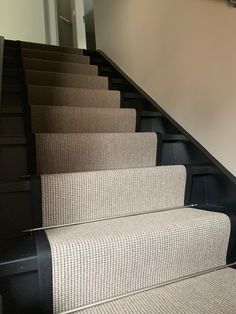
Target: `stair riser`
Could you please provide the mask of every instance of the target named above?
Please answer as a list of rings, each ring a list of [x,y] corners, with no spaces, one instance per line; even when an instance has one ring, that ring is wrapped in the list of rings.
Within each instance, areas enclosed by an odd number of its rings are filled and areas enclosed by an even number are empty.
[[[36,134],[37,174],[47,174],[98,170],[117,169],[144,167],[156,166],[157,142],[156,134],[144,134],[126,133],[124,134],[72,134],[68,135],[64,134]]]
[[[0,162],[1,166],[0,173],[0,180],[12,178],[16,179],[19,177],[29,174],[28,165],[27,145],[1,145],[0,148]]]
[[[74,54],[83,55],[84,50],[80,49],[68,47],[65,47],[49,45],[41,44],[37,43],[25,42],[21,42],[21,47],[23,48],[32,49],[51,52],[71,53]]]
[[[35,58],[47,60],[58,61],[65,62],[69,62],[85,64],[90,64],[90,58],[87,56],[78,55],[74,54],[70,54],[53,52],[44,51],[29,49],[22,48],[22,54],[23,58]]]
[[[13,136],[17,137],[24,136],[25,134],[24,120],[23,116],[19,115],[20,116],[1,115],[0,118],[0,136]]]
[[[43,226],[51,226],[92,220],[133,214],[144,213],[150,211],[156,211],[168,208],[184,206],[185,198],[186,170],[182,165],[177,167],[162,167],[144,168],[90,172],[84,173],[73,173],[41,176],[42,202],[42,222]]]
[[[87,109],[67,107],[31,106],[31,111],[32,132],[35,133],[127,133],[135,131],[136,115],[134,110],[124,109],[123,110],[119,109]]]
[[[22,236],[22,231],[28,229],[32,227],[33,220],[32,211],[32,204],[31,191],[16,191],[18,192],[4,193],[0,193],[0,202],[1,206],[0,221],[0,237],[5,237],[9,236],[18,235]],[[6,223],[7,220],[7,225]]]
[[[34,85],[52,86],[65,87],[84,88],[97,89],[101,89],[108,90],[108,79],[106,78],[95,76],[88,76],[68,74],[52,72],[34,71],[26,70],[26,80],[27,84]]]
[[[29,69],[42,71],[55,72],[69,73],[87,75],[93,75],[97,76],[98,74],[98,68],[97,66],[89,65],[85,65],[77,64],[62,62],[47,61],[45,60],[25,58],[23,62],[24,66],[25,69]]]
[[[68,106],[88,107],[109,108],[120,108],[120,93],[116,91],[94,90],[81,89],[71,88],[60,88],[48,86],[36,86],[28,85],[28,99],[29,105],[45,105]]]

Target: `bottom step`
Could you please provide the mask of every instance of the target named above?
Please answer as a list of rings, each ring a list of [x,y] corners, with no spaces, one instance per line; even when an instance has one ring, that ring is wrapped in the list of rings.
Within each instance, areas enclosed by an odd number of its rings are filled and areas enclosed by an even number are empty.
[[[76,314],[133,314],[175,314],[179,313],[184,314],[236,314],[236,271],[231,268],[221,270],[217,271],[168,285],[130,296],[82,310],[73,312]]]

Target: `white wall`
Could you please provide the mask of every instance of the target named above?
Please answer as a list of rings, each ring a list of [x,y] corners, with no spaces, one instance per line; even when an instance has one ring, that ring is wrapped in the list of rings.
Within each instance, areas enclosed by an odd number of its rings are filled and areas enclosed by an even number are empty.
[[[236,9],[229,7],[227,1],[215,0],[95,0],[95,23],[97,47],[106,53],[139,85],[153,98],[181,125],[216,158],[236,176],[236,79]]]
[[[0,0],[0,34],[6,38],[6,39],[21,40],[37,42],[45,43],[45,32],[44,9],[44,5],[43,0]]]

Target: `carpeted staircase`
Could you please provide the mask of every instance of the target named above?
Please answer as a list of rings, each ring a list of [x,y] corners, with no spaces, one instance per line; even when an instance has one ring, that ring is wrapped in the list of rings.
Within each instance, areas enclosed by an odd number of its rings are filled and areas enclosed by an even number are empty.
[[[20,53],[21,57],[18,61],[23,69],[18,81],[24,84],[22,91],[24,101],[22,115],[25,121],[23,133],[26,139],[24,143],[20,135],[8,130],[7,123],[18,124],[8,118],[0,138],[9,139],[7,154],[12,157],[5,163],[16,162],[16,154],[24,154],[15,147],[23,144],[27,152],[23,158],[27,160],[29,172],[23,169],[21,175],[6,171],[4,181],[10,184],[30,180],[30,223],[19,222],[17,230],[36,245],[37,276],[26,281],[17,281],[21,287],[31,281],[33,286],[37,277],[38,288],[35,300],[39,301],[39,308],[32,307],[37,313],[126,314],[142,314],[171,313],[195,314],[204,313],[214,314],[221,313],[232,314],[236,312],[236,271],[231,267],[235,262],[235,215],[233,210],[224,208],[215,202],[215,207],[204,201],[208,179],[215,175],[207,164],[200,162],[200,166],[179,162],[176,146],[172,143],[189,141],[179,133],[175,135],[176,127],[171,128],[169,119],[166,123],[167,134],[161,133],[162,125],[157,123],[161,113],[145,104],[145,100],[137,101],[133,87],[127,88],[127,81],[120,82],[120,75],[111,66],[108,72],[106,61],[93,52],[24,42],[17,44],[17,49],[10,42],[6,50],[10,55]],[[15,85],[5,84],[5,94],[8,98],[2,108],[10,108],[14,101],[12,89]],[[27,304],[20,304],[21,300],[16,298],[15,308],[19,308],[18,313],[28,313]],[[0,286],[0,293],[7,301],[6,293],[10,280]],[[5,313],[13,313],[6,300]],[[196,156],[194,148],[191,152],[193,161]],[[3,270],[8,260],[0,263]],[[12,193],[5,183],[5,192]],[[10,223],[4,215],[4,224]],[[9,149],[11,144],[13,151],[12,156]],[[6,57],[7,64],[13,64]],[[21,144],[15,143],[17,137]],[[169,117],[161,117],[164,121]]]

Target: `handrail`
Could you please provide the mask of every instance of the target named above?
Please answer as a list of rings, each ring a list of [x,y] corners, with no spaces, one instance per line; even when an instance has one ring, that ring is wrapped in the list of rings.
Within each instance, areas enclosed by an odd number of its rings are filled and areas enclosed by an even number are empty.
[[[2,36],[0,36],[0,106],[1,108],[2,92],[2,81],[3,69],[3,65],[4,49],[4,37]]]
[[[65,22],[69,24],[72,24],[72,22],[67,18],[63,16],[59,15],[59,18]]]

